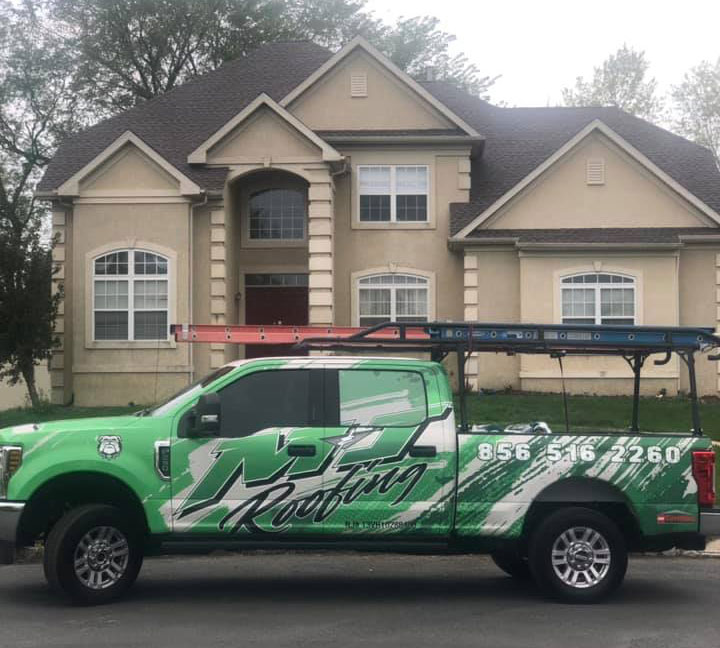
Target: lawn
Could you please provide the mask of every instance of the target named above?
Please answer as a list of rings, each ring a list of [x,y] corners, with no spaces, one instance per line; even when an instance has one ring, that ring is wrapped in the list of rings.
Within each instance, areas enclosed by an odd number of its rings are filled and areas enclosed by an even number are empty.
[[[562,395],[556,394],[503,393],[499,394],[468,396],[468,417],[471,423],[509,423],[543,421],[548,423],[554,431],[562,431],[564,427],[564,412]],[[628,397],[568,396],[568,410],[571,431],[591,429],[604,430],[621,430],[629,428],[632,410],[632,399]],[[639,426],[642,431],[686,433],[691,429],[691,413],[689,399],[679,398],[641,398],[639,406]],[[720,400],[712,400],[700,404],[701,421],[706,434],[716,440],[720,440]]]
[[[467,399],[469,420],[474,423],[509,423],[545,421],[556,431],[563,431],[564,419],[562,396],[552,394],[502,393],[487,395],[469,394]],[[629,427],[633,399],[625,397],[568,396],[569,417],[571,429],[583,430],[591,428],[613,430],[623,430]],[[691,426],[689,400],[682,398],[643,398],[640,402],[640,426],[643,431],[664,432],[688,432]],[[28,408],[11,409],[0,412],[0,427],[60,419],[131,414],[142,407],[69,407],[46,405],[36,411]],[[706,433],[713,438],[720,441],[720,400],[701,403],[701,419]]]
[[[28,423],[33,423],[64,419],[123,415],[132,413],[142,408],[138,406],[130,407],[79,407],[65,406],[43,405],[37,411],[30,408],[18,408],[0,411],[0,428]]]

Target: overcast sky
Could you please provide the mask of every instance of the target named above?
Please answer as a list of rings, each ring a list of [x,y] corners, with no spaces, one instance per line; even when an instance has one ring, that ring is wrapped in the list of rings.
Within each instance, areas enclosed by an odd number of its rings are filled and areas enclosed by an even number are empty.
[[[679,82],[687,69],[704,59],[715,60],[720,56],[720,0],[597,0],[593,2],[578,0],[504,0],[491,2],[486,0],[369,0],[368,7],[388,21],[400,16],[433,15],[439,17],[443,29],[457,36],[456,49],[462,51],[486,74],[503,74],[490,93],[493,100],[505,100],[509,105],[540,106],[560,103],[562,88],[572,84],[578,75],[590,76],[594,67],[625,43],[644,52],[652,65],[651,70],[663,90]]]

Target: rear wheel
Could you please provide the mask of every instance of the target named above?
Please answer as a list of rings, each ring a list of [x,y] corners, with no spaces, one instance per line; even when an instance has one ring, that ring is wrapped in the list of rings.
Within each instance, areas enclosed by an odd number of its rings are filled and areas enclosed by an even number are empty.
[[[135,581],[142,565],[143,555],[142,535],[118,508],[102,505],[85,505],[70,511],[54,526],[47,539],[44,557],[44,568],[46,577],[51,586],[75,602],[89,605],[104,603],[121,596]]]
[[[542,587],[557,598],[568,602],[585,603],[595,602],[609,595],[620,586],[626,573],[628,556],[624,537],[614,522],[604,515],[594,510],[582,508],[567,508],[555,512],[540,524],[533,533],[530,542],[529,565],[535,579]]]
[[[532,576],[527,558],[523,557],[517,550],[499,550],[490,555],[496,566],[510,576],[519,580],[529,580]]]

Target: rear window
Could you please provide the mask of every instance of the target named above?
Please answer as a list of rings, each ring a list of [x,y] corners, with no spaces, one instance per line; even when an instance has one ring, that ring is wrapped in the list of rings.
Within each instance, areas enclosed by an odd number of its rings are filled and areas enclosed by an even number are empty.
[[[423,422],[427,416],[427,399],[424,381],[421,373],[410,371],[382,370],[339,370],[339,379],[340,424],[346,426],[356,425],[365,426],[416,426]]]

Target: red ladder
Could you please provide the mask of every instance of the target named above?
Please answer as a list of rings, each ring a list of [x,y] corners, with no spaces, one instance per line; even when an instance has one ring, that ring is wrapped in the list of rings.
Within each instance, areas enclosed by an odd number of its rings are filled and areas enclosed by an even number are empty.
[[[314,338],[332,338],[340,340],[346,340],[367,329],[363,327],[316,326],[258,325],[207,325],[177,324],[170,327],[176,342],[199,343],[265,344],[291,344]],[[391,327],[367,335],[364,339],[385,340],[400,339],[400,329]],[[429,334],[421,328],[407,328],[405,339],[409,341],[431,340]]]

